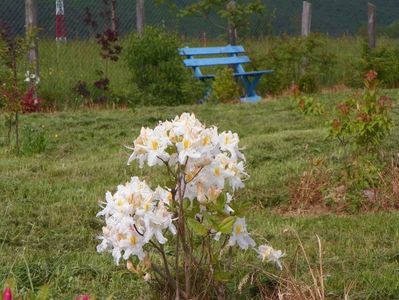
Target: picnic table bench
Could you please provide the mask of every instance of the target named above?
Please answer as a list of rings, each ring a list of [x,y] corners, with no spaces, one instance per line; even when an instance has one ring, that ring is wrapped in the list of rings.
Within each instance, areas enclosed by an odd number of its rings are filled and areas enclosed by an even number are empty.
[[[179,55],[187,58],[184,61],[184,65],[193,69],[195,78],[202,80],[215,79],[215,74],[203,74],[200,67],[210,67],[214,66],[225,65],[233,68],[234,72],[234,77],[239,78],[244,87],[245,93],[241,98],[241,102],[258,102],[261,98],[255,91],[257,85],[262,75],[273,73],[273,70],[252,71],[248,72],[244,69],[243,64],[248,63],[251,61],[249,57],[241,54],[245,53],[244,47],[237,45],[236,46],[230,45],[220,47],[205,47],[191,48],[187,47],[179,49]],[[199,58],[193,57],[195,56],[202,56]],[[211,56],[217,56],[215,57],[209,57]]]

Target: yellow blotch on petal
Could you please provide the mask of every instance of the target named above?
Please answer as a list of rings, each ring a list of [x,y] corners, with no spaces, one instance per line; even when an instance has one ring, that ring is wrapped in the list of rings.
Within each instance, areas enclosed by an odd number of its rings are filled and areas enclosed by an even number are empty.
[[[138,240],[137,236],[134,236],[134,235],[130,237],[130,244],[133,246],[137,245],[138,241]]]
[[[209,145],[210,141],[210,140],[209,136],[205,136],[203,139],[202,143],[204,146]]]
[[[122,240],[126,238],[124,234],[120,233],[118,233],[116,237],[118,241]]]
[[[157,140],[152,140],[151,144],[152,150],[157,150],[159,146],[159,144]]]
[[[235,226],[235,234],[238,235],[242,232],[242,225],[238,224]]]
[[[148,212],[152,207],[152,203],[149,201],[147,201],[143,206],[145,212]]]
[[[191,144],[189,140],[185,139],[183,141],[183,146],[184,150],[186,150],[190,147],[190,143]]]

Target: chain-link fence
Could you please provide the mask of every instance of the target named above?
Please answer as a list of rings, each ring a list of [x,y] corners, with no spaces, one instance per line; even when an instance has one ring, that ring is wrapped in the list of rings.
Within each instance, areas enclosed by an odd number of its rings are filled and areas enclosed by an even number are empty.
[[[181,9],[197,1],[191,0],[183,0],[179,1],[163,0],[34,0],[37,4],[37,23],[39,30],[39,56],[40,78],[39,95],[50,102],[69,103],[77,96],[76,103],[82,100],[77,98],[97,84],[101,87],[105,82],[106,76],[110,81],[110,90],[121,99],[135,93],[128,67],[123,57],[129,43],[128,36],[137,30],[137,2],[144,2],[144,24],[163,27],[168,32],[175,32],[181,37],[182,44],[191,46],[202,45],[222,45],[228,42],[228,25],[226,20],[213,11],[206,18],[197,16],[180,16]],[[285,32],[300,35],[301,27],[302,1],[282,1],[262,0],[266,7],[264,13],[251,15],[244,26],[238,27],[238,43],[242,43],[249,49],[262,48],[265,52],[270,43],[256,44],[252,42],[258,38]],[[312,17],[312,31],[337,34],[348,32],[357,32],[359,26],[367,21],[367,7],[365,3],[355,5],[355,1],[341,5],[314,0],[314,13]],[[0,0],[0,24],[7,24],[13,36],[25,35],[26,12],[24,0]],[[122,50],[119,61],[110,61],[101,56],[101,44],[95,36],[106,32],[107,28],[116,29]],[[395,19],[395,7],[385,2],[380,19],[388,24]],[[66,41],[56,41],[61,34],[61,40],[66,36]],[[239,3],[248,3],[248,1],[235,1]],[[356,17],[352,14],[356,11]]]
[[[201,17],[189,16],[183,17],[179,15],[181,9],[194,1],[163,1],[125,0],[63,0],[28,0],[36,5],[35,13],[37,18],[40,79],[38,90],[40,97],[58,107],[71,102],[76,98],[76,104],[81,103],[81,96],[92,94],[91,98],[102,98],[92,93],[102,94],[95,87],[102,89],[109,88],[116,98],[128,98],[134,91],[129,71],[123,56],[123,51],[128,47],[128,38],[131,33],[136,32],[139,25],[137,19],[140,15],[138,4],[142,3],[145,7],[142,11],[144,25],[162,27],[169,32],[176,32],[185,44],[192,45],[209,45],[213,43],[226,44],[228,40],[227,36],[228,28],[226,19],[221,18],[217,13],[212,13],[205,19]],[[13,36],[24,36],[27,12],[25,4],[26,1],[2,0],[0,4],[0,23],[6,24]],[[249,18],[247,26],[239,29],[239,36],[249,38],[265,35],[270,31],[268,14],[260,14]],[[118,32],[118,43],[123,49],[118,61],[114,62],[101,56],[103,46],[99,40],[100,35],[107,34],[108,29]],[[25,62],[20,66],[23,75],[28,67]]]
[[[37,1],[38,24],[41,30],[40,37],[51,38],[55,38],[56,28],[56,2],[63,2],[68,39],[81,39],[90,37],[92,33],[91,27],[85,22],[88,11],[99,25],[103,22],[104,14],[108,12],[112,9],[112,1],[96,0],[74,1],[67,0],[63,1],[51,0]],[[205,19],[198,17],[179,17],[179,10],[192,1],[174,1],[175,5],[162,4],[158,1],[145,1],[145,25],[152,25],[161,26],[171,30],[179,32],[182,36],[191,37],[199,37],[201,33],[205,32],[209,38],[215,38],[226,34],[226,22],[215,14],[210,14],[209,18]],[[23,34],[25,23],[25,3],[21,0],[2,0],[0,3],[0,20],[8,24],[12,29],[15,34]],[[116,15],[118,22],[118,28],[121,36],[128,34],[136,29],[136,0],[117,0],[115,10]],[[270,33],[270,24],[269,14],[262,14],[252,18],[249,23],[243,31],[244,35],[255,36]]]

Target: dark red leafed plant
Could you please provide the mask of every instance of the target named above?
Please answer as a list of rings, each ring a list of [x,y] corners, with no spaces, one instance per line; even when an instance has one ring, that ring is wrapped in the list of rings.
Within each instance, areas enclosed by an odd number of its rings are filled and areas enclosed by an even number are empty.
[[[378,76],[377,71],[371,70],[365,76],[363,93],[358,93],[343,102],[337,104],[336,108],[335,117],[331,122],[330,136],[338,139],[342,146],[349,146],[354,149],[365,151],[376,150],[378,146],[387,135],[389,135],[393,126],[393,120],[391,115],[393,100],[389,97],[384,95],[380,95]]]
[[[74,299],[76,300],[90,300],[90,297],[87,295],[81,295],[83,296],[79,296]]]
[[[11,289],[8,287],[6,287],[4,291],[2,296],[2,300],[14,300]],[[75,300],[90,300],[90,299],[89,295],[81,295],[76,297]]]
[[[22,96],[21,101],[21,108],[24,113],[36,112],[40,111],[40,105],[42,101],[39,97],[35,96],[35,87],[33,86]]]
[[[116,1],[103,0],[103,9],[98,16],[104,20],[100,24],[104,24],[101,32],[97,32],[99,23],[95,20],[94,14],[91,12],[89,7],[85,8],[84,22],[91,32],[95,37],[97,43],[100,47],[100,55],[104,62],[104,70],[95,70],[99,78],[93,84],[94,88],[100,91],[101,95],[97,97],[93,97],[99,102],[105,102],[107,99],[106,93],[110,91],[110,81],[108,77],[108,68],[109,62],[115,62],[119,60],[119,57],[122,51],[122,48],[119,41],[119,37],[117,29],[117,25],[118,21],[116,15],[115,9],[116,5]]]

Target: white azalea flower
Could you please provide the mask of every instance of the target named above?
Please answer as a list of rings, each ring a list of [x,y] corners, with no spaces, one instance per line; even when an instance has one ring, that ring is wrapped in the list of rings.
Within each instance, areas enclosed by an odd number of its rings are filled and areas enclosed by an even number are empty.
[[[265,244],[266,245],[260,245],[257,250],[256,248],[255,250],[258,254],[258,258],[262,259],[262,261],[268,260],[267,261],[267,262],[274,263],[279,270],[283,269],[282,268],[282,265],[280,261],[281,258],[286,255],[280,250],[278,250],[272,249],[274,248],[270,246]]]
[[[198,141],[194,139],[188,135],[184,135],[182,141],[177,143],[176,146],[179,154],[178,154],[180,164],[185,164],[186,160],[189,158],[201,158],[201,154],[198,150],[198,146],[197,148]]]
[[[228,151],[234,159],[236,158],[245,159],[243,155],[239,150],[238,146],[239,140],[237,133],[233,133],[230,131],[226,132],[222,132],[219,136],[219,139],[220,147],[222,151]]]
[[[124,251],[124,253],[123,257],[126,261],[131,255],[136,255],[140,260],[144,259],[145,255],[145,254],[143,250],[144,241],[143,237],[138,234],[137,232],[131,231],[131,233],[125,237],[127,239],[123,239],[120,243],[121,246]]]
[[[155,198],[158,200],[162,201],[164,204],[169,205],[170,205],[173,199],[173,197],[172,192],[167,190],[160,187],[157,187],[155,191]]]
[[[150,273],[146,273],[143,277],[143,280],[146,282],[150,281],[152,278]]]
[[[230,238],[228,242],[230,246],[234,246],[237,243],[240,248],[244,250],[248,249],[250,247],[254,247],[256,244],[254,240],[250,237],[246,227],[245,218],[237,218],[233,226],[233,230]]]
[[[234,212],[234,210],[230,207],[229,203],[230,204],[233,199],[232,195],[228,193],[226,193],[226,203],[224,209],[224,211],[228,214],[233,214]]]

